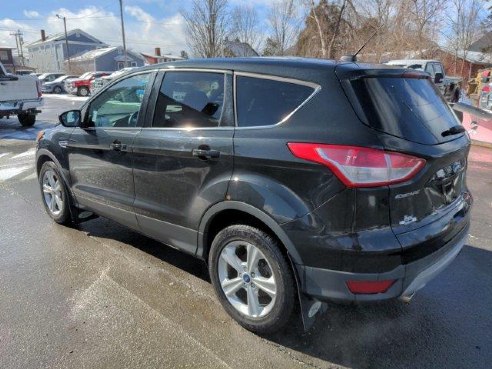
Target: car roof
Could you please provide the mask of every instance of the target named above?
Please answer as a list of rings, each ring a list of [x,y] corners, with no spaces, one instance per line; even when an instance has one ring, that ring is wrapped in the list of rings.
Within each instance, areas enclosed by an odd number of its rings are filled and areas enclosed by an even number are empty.
[[[320,74],[327,75],[332,75],[335,70],[343,72],[369,70],[386,70],[391,71],[391,74],[397,74],[397,68],[400,73],[404,73],[405,69],[379,64],[371,64],[321,59],[294,57],[248,57],[246,58],[225,58],[191,59],[181,61],[160,63],[138,68],[125,75],[132,74],[147,70],[152,70],[167,69],[171,70],[182,69],[199,69],[232,70],[239,72],[245,72],[261,74],[268,74],[293,78],[297,78],[306,80],[319,81]]]

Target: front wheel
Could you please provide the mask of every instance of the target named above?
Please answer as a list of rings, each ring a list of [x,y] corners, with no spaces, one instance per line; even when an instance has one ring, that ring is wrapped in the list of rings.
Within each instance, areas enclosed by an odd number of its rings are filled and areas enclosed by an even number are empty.
[[[213,286],[221,303],[230,316],[248,330],[262,334],[270,333],[280,330],[290,319],[295,302],[295,288],[293,274],[286,257],[281,252],[277,241],[266,233],[254,227],[243,225],[232,225],[219,232],[212,243],[209,259],[209,270]]]
[[[66,186],[55,163],[48,161],[43,164],[43,165],[39,174],[39,182],[41,190],[44,207],[49,216],[56,222],[60,224],[69,224],[71,221],[69,205],[69,197]]]
[[[30,127],[34,125],[36,119],[36,115],[34,114],[25,113],[21,113],[19,114],[18,115],[18,119],[20,123],[23,127]]]
[[[89,95],[89,89],[86,87],[80,87],[78,90],[78,94],[79,96],[83,96],[84,97]]]
[[[61,94],[62,92],[62,88],[59,86],[55,86],[53,90],[53,92],[57,94]]]

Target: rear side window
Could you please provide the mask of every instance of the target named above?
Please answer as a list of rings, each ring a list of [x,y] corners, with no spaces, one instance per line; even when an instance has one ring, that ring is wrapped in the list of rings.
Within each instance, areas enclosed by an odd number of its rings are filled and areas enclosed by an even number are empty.
[[[263,78],[242,76],[238,75],[236,78],[236,95],[237,117],[237,125],[240,127],[264,126],[273,125],[281,122],[285,119],[301,105],[314,92],[314,88],[310,86],[294,83]]]
[[[166,72],[159,93],[156,105],[152,127],[185,128],[215,127],[219,126],[224,104],[224,85],[225,77],[223,73],[200,72]]]
[[[456,118],[430,79],[382,77],[379,78],[362,78],[351,81],[351,85],[363,113],[365,122],[377,130],[418,143],[429,144],[434,144],[456,139],[458,135],[442,136],[443,132],[459,124]]]

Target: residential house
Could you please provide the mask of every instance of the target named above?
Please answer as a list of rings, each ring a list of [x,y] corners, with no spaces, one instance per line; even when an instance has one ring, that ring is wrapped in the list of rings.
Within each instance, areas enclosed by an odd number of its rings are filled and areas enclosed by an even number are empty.
[[[154,51],[154,55],[145,53],[141,53],[141,55],[145,58],[146,64],[154,64],[166,62],[170,62],[182,60],[184,59],[180,56],[179,56],[168,54],[161,55],[161,49],[157,46]]]
[[[223,53],[225,57],[254,57],[259,55],[252,47],[249,43],[241,42],[237,39],[233,41],[230,40],[226,37],[224,44],[224,49]]]
[[[40,73],[44,72],[59,73],[67,71],[65,62],[68,57],[72,58],[73,56],[78,55],[87,51],[109,46],[80,29],[74,29],[67,32],[68,46],[68,52],[66,46],[65,33],[59,33],[46,37],[44,30],[41,30],[41,39],[26,45],[29,58],[29,65],[35,68]]]
[[[139,67],[144,65],[145,59],[138,53],[128,50],[126,51],[126,58],[122,47],[118,46],[119,47],[110,47],[102,48],[85,52],[70,59],[71,69],[74,73],[83,73],[89,71],[114,71],[122,69],[126,66],[131,67]]]

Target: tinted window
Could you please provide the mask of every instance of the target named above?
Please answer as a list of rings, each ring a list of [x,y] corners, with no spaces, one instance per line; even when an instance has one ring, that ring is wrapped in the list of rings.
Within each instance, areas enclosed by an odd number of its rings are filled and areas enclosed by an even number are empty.
[[[140,74],[125,79],[115,84],[103,92],[92,101],[89,107],[88,115],[89,125],[97,127],[135,127],[137,124],[138,116],[147,84],[149,79],[149,74]]]
[[[181,128],[210,127],[217,127],[219,125],[224,103],[224,73],[196,72],[166,72],[159,93],[156,105],[153,122],[153,127]]]
[[[434,69],[435,73],[440,73],[444,75],[444,72],[442,68],[441,64],[437,63],[434,63]]]
[[[455,139],[457,135],[444,137],[440,134],[450,128],[459,124],[454,115],[432,82],[428,79],[404,78],[361,78],[351,82],[354,91],[365,115],[367,123],[376,129],[390,134],[416,142],[427,144],[433,144]]]
[[[237,76],[236,81],[237,124],[240,127],[263,126],[276,124],[280,122],[284,119],[304,102],[314,91],[313,87],[269,79]]]

